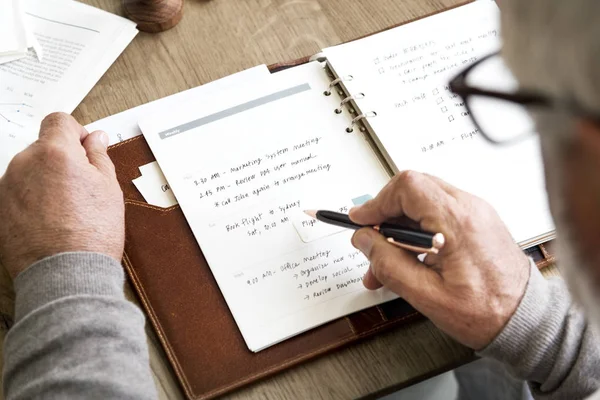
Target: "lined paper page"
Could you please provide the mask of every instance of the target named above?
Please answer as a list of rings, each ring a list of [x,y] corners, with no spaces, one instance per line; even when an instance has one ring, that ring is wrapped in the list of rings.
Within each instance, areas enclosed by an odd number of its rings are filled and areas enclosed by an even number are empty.
[[[312,63],[276,74],[258,84],[242,86],[216,96],[208,103],[182,105],[183,110],[160,114],[140,122],[140,126],[190,225],[249,348],[256,351],[334,319],[396,297],[387,290],[371,292],[364,289],[361,279],[368,267],[368,260],[350,244],[351,231],[331,230],[317,224],[311,225],[303,213],[303,209],[328,208],[346,212],[354,204],[376,194],[390,178],[363,137],[344,132],[350,116],[333,112],[339,103],[338,97],[322,95],[329,82],[321,64]]]
[[[368,120],[396,171],[410,169],[426,172],[440,177],[462,189],[484,198],[494,206],[509,228],[515,240],[523,244],[553,231],[554,227],[548,208],[544,183],[542,162],[536,138],[511,146],[494,146],[481,138],[460,98],[449,91],[448,82],[468,65],[500,48],[499,9],[493,1],[479,1],[357,41],[327,49],[323,52],[339,76],[353,75],[353,80],[344,83],[351,94],[364,93],[364,98],[356,100],[362,112],[377,111],[377,116]]]

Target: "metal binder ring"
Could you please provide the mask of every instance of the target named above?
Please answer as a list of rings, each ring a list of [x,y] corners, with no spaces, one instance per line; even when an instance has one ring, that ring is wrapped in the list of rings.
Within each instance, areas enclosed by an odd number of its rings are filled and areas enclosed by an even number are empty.
[[[342,107],[350,101],[353,100],[361,99],[365,97],[364,93],[358,93],[357,95],[353,96],[349,96],[345,98],[341,101],[340,106],[334,110],[336,114],[338,114],[342,113]]]
[[[377,116],[377,114],[375,111],[371,111],[364,114],[361,114],[356,117],[352,120],[350,126],[346,127],[346,132],[351,133],[354,131],[354,125],[356,125],[360,120]],[[364,128],[361,128],[361,131],[364,131]]]
[[[327,90],[322,93],[326,96],[330,96],[331,94],[331,88],[343,81],[349,81],[353,80],[353,76],[352,75],[348,75],[346,76],[341,78],[337,78],[332,81],[331,82],[329,85]]]

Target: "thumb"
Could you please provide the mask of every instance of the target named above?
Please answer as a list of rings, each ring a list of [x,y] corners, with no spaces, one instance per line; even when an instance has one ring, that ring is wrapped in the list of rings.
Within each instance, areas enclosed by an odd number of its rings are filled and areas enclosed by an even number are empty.
[[[115,176],[114,166],[107,153],[108,141],[109,143],[108,135],[102,131],[94,131],[85,138],[82,144],[86,152],[89,162],[93,165],[102,173],[108,176]]]
[[[397,294],[419,309],[419,303],[427,302],[443,290],[442,279],[440,275],[419,261],[415,254],[399,248],[389,243],[383,235],[370,228],[364,228],[357,231],[352,238],[353,245],[364,253],[370,261],[370,267],[363,280],[364,285],[369,289],[375,289],[383,285]]]

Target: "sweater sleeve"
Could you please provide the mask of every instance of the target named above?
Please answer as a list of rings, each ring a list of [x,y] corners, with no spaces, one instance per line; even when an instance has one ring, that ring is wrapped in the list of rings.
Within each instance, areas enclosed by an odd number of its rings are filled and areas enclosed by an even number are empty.
[[[563,399],[585,399],[600,388],[600,337],[587,321],[582,311],[573,301],[563,280],[559,278],[545,279],[532,261],[529,281],[522,301],[507,325],[491,344],[478,353],[478,355],[495,359],[505,364],[515,377],[528,381],[533,397],[540,400]]]
[[[63,253],[37,261],[15,279],[15,324],[7,334],[4,347],[4,394],[7,399],[61,398],[126,399],[151,399],[157,397],[150,369],[148,351],[144,329],[144,317],[140,310],[125,299],[123,291],[124,275],[121,265],[115,260],[104,255],[93,253]]]

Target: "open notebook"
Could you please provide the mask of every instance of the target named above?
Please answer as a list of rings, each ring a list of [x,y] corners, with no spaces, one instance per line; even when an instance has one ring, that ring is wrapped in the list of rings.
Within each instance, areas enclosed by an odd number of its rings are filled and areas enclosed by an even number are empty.
[[[376,195],[396,170],[411,169],[432,173],[493,203],[518,243],[525,247],[551,238],[554,229],[546,202],[542,167],[536,138],[508,147],[493,147],[480,138],[456,97],[446,88],[448,79],[469,63],[499,47],[497,6],[491,1],[479,1],[407,25],[323,51],[324,58],[222,90],[206,102],[190,99],[171,109],[142,117],[138,124],[177,199],[249,349],[255,352],[339,317],[394,299],[395,295],[385,289],[366,291],[360,281],[369,263],[350,243],[351,232],[312,221],[301,212],[305,209],[330,209],[344,211]],[[358,119],[351,134],[346,130],[360,114],[370,117]],[[339,77],[340,81],[332,86],[332,80]]]

